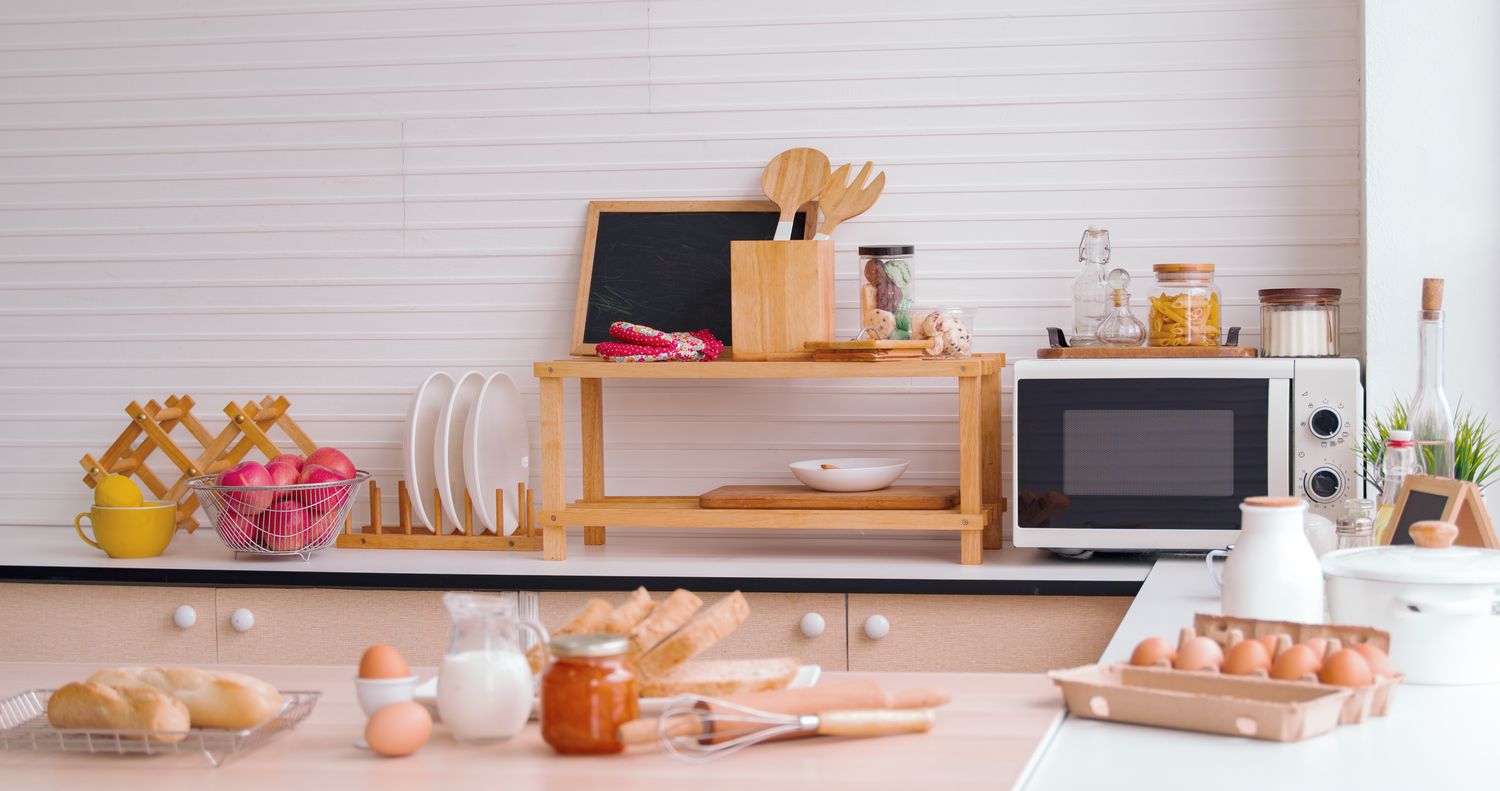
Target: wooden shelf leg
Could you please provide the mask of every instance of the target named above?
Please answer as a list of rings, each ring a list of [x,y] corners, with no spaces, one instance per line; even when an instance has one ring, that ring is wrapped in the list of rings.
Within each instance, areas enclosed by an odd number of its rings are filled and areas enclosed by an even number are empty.
[[[958,378],[959,400],[960,498],[959,510],[963,514],[981,515],[984,511],[982,476],[982,451],[981,388],[980,377]],[[983,530],[965,530],[960,532],[960,563],[968,565],[982,564]]]
[[[1000,549],[1002,545],[1002,502],[1001,401],[1001,379],[998,367],[995,373],[981,377],[981,404],[982,470],[981,474],[983,498],[988,518],[983,535],[983,548],[988,549]]]
[[[556,377],[541,377],[540,382],[540,418],[543,489],[542,496],[544,510],[556,512],[566,508],[563,424],[563,381]],[[549,521],[543,525],[543,556],[545,560],[565,560],[567,555],[566,526]]]
[[[587,500],[601,500],[605,494],[604,477],[603,415],[602,380],[597,378],[582,378],[580,384],[582,455],[582,476],[583,498]],[[584,545],[604,545],[606,540],[605,526],[584,526]]]

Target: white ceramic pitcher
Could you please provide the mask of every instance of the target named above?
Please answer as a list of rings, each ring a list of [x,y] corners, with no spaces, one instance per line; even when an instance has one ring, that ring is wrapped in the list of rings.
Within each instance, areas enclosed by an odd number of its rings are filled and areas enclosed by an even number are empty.
[[[1320,623],[1324,620],[1324,584],[1320,563],[1305,534],[1303,524],[1307,503],[1296,497],[1251,497],[1241,504],[1241,532],[1231,551],[1213,550],[1206,558],[1211,575],[1221,588],[1221,608],[1224,615],[1269,620]],[[1216,556],[1227,555],[1221,579],[1213,562]]]

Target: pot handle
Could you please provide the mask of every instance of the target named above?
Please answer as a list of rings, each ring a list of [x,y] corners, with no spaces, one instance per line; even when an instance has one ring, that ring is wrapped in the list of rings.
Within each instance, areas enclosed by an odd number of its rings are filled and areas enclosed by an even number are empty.
[[[1224,557],[1226,560],[1229,554],[1229,550],[1225,549],[1215,549],[1206,553],[1205,560],[1209,576],[1218,588],[1222,589],[1223,585],[1221,573],[1218,566],[1214,562],[1216,557]]]
[[[1417,594],[1406,594],[1395,597],[1394,607],[1398,616],[1410,613],[1460,617],[1481,617],[1500,613],[1496,610],[1494,596],[1489,594],[1463,599],[1437,599]]]

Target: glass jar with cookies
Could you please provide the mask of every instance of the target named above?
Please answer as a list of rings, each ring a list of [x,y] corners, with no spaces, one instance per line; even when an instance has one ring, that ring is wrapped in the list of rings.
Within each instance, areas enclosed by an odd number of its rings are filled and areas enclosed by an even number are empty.
[[[861,328],[870,328],[869,337],[880,339],[907,340],[913,337],[911,324],[915,293],[914,284],[914,245],[909,245],[859,246],[860,266],[860,304]]]

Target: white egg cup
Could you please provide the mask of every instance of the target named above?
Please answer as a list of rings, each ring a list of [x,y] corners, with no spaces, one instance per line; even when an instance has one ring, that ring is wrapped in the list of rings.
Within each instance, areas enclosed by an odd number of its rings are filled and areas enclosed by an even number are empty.
[[[355,677],[355,683],[357,700],[367,719],[380,709],[390,704],[414,700],[414,693],[416,685],[416,675],[401,678],[373,679]],[[368,744],[362,732],[354,746],[363,749],[368,749]]]

